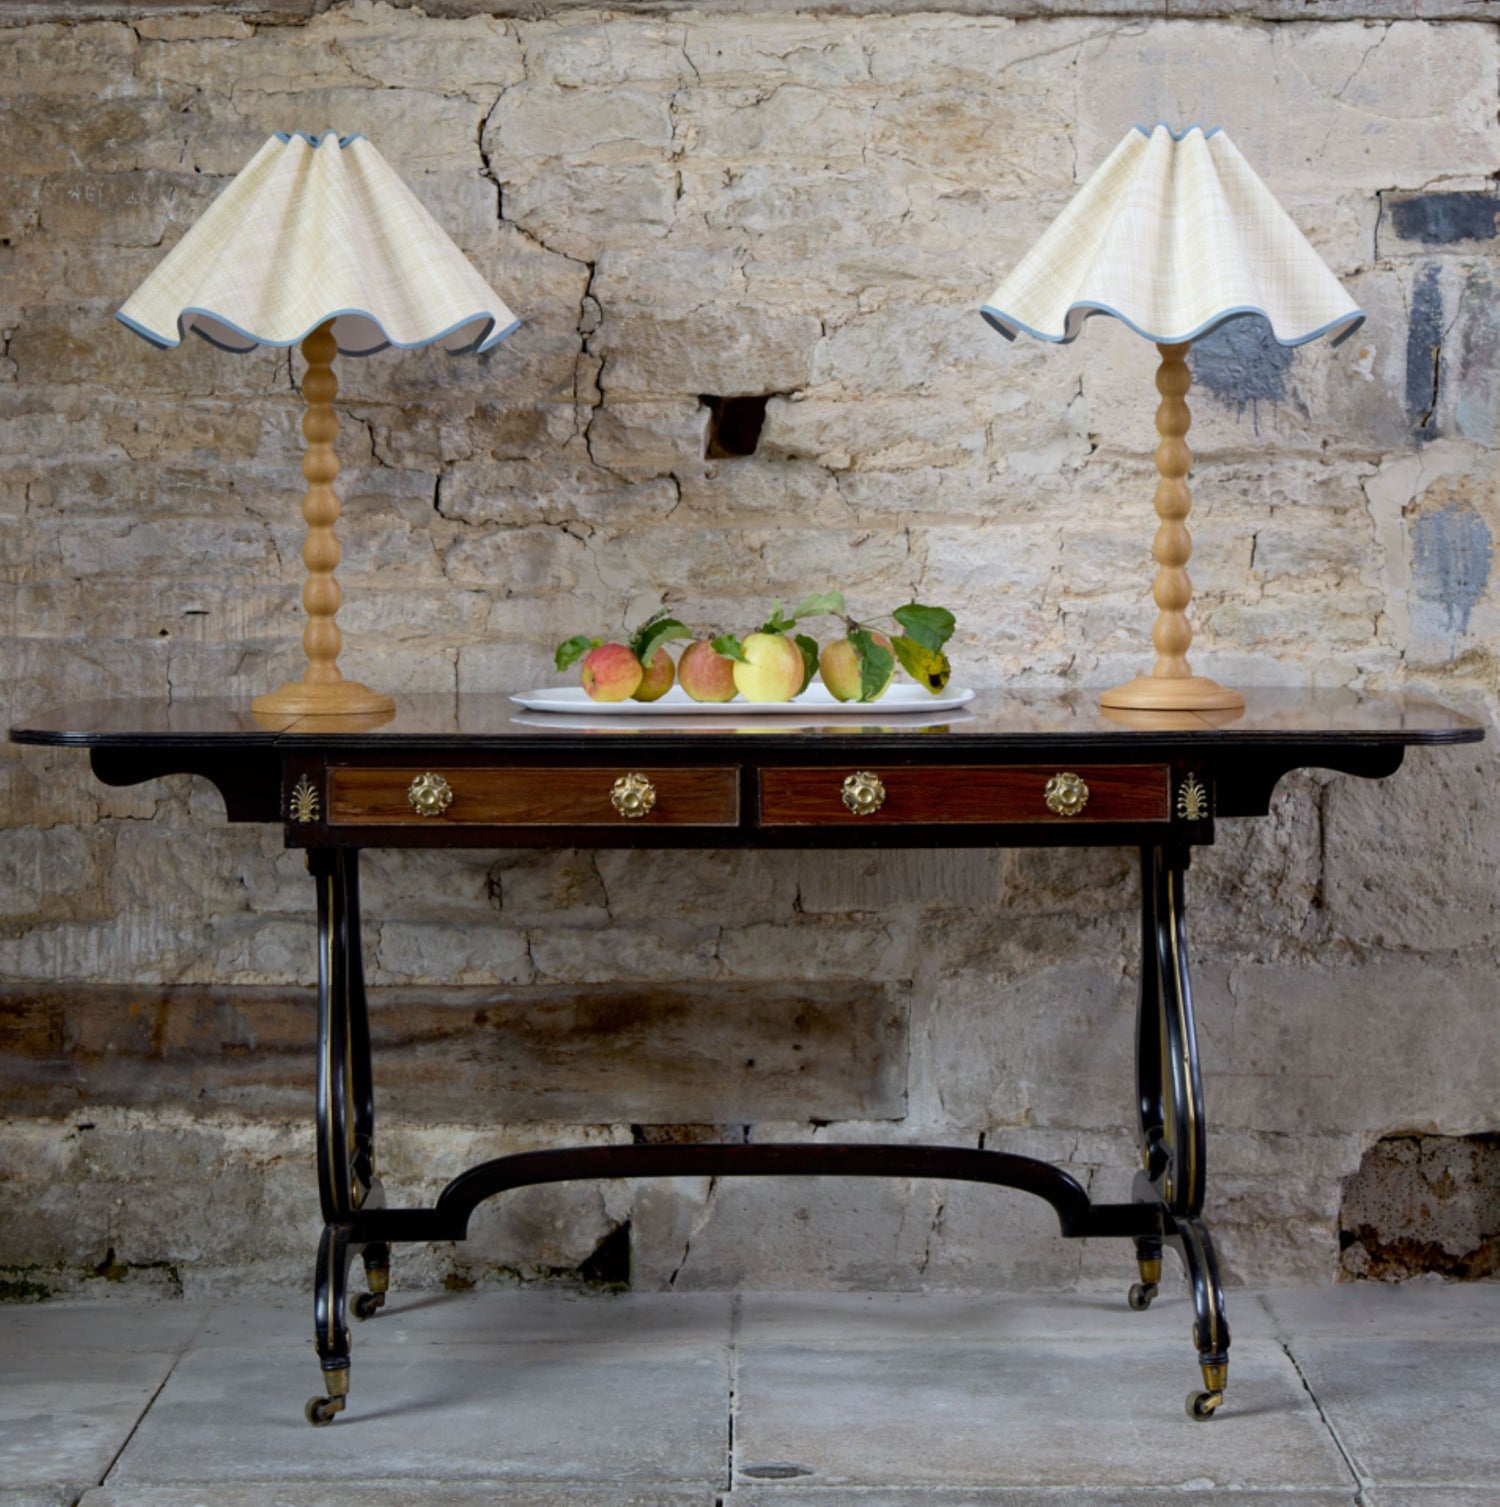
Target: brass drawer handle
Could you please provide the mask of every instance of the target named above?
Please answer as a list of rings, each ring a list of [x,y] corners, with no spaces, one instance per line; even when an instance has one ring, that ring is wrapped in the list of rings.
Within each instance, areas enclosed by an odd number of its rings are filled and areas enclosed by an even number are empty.
[[[440,775],[428,772],[418,776],[412,780],[407,792],[408,802],[420,816],[439,816],[452,804],[453,792],[447,781]]]
[[[1064,772],[1053,775],[1047,782],[1044,794],[1045,803],[1052,812],[1065,817],[1075,816],[1084,809],[1089,797],[1089,788],[1082,778],[1071,772]]]
[[[858,816],[870,815],[879,810],[886,800],[886,790],[881,780],[876,774],[866,771],[859,771],[847,777],[842,785],[841,798],[848,810]]]
[[[654,808],[657,798],[656,788],[644,774],[632,772],[617,779],[612,787],[610,799],[615,810],[624,818],[632,819],[644,817]]]

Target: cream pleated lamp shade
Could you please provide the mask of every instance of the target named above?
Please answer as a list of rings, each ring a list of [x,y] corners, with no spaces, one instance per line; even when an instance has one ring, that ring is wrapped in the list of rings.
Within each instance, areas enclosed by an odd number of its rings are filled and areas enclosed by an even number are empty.
[[[248,351],[259,345],[292,346],[329,319],[340,354],[364,356],[388,347],[415,348],[437,343],[452,353],[488,351],[516,327],[519,322],[371,143],[362,136],[308,135],[299,132],[273,135],[117,313],[121,322],[159,347],[177,346],[188,329],[229,351]]]
[[[1151,341],[1169,345],[1191,342],[1233,316],[1262,314],[1280,345],[1298,345],[1328,333],[1342,340],[1365,316],[1223,131],[1192,126],[1178,135],[1160,124],[1131,130],[981,309],[985,318],[1008,339],[1022,331],[1051,342],[1072,341],[1090,314],[1112,314]]]

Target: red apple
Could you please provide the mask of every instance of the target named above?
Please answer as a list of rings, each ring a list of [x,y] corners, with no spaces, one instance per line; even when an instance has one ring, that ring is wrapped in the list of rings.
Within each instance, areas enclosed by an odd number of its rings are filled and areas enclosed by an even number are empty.
[[[731,701],[737,693],[734,674],[735,661],[718,653],[708,638],[694,641],[682,654],[677,667],[678,680],[686,694],[697,702],[721,703]]]
[[[633,652],[625,644],[607,643],[591,650],[583,660],[581,674],[582,685],[592,700],[611,703],[624,701],[635,693],[643,678],[643,668]]]
[[[664,696],[674,683],[675,673],[673,662],[667,650],[663,647],[657,649],[649,665],[645,670],[632,699],[642,702],[653,702]]]

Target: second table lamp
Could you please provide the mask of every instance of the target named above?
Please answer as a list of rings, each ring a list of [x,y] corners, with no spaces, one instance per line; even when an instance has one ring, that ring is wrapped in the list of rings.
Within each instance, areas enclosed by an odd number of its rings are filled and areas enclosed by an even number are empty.
[[[1364,315],[1222,130],[1191,126],[1179,134],[1162,124],[1132,129],[980,310],[987,321],[1010,340],[1020,331],[1057,344],[1073,341],[1090,315],[1110,314],[1158,346],[1157,472],[1154,600],[1159,610],[1152,637],[1158,657],[1152,670],[1100,695],[1105,707],[1154,711],[1230,711],[1244,707],[1243,694],[1191,671],[1187,656],[1193,633],[1187,615],[1193,589],[1186,568],[1192,545],[1186,522],[1192,499],[1186,480],[1190,468],[1187,352],[1192,342],[1233,317],[1262,316],[1279,344],[1294,347],[1328,333],[1341,341],[1359,325]]]

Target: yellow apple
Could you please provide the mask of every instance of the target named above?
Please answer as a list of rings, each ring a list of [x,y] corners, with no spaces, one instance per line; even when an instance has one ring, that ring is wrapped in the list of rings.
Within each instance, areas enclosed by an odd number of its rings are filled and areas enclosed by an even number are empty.
[[[800,693],[804,677],[804,666],[801,653],[796,644],[782,634],[757,632],[747,635],[742,642],[743,661],[734,662],[733,673],[734,685],[747,701],[755,703],[787,702]]]
[[[874,642],[892,654],[891,667],[879,688],[869,697],[861,698],[861,667],[854,645],[848,637],[833,641],[822,648],[819,657],[819,667],[824,685],[835,698],[841,702],[866,700],[873,701],[883,696],[890,685],[894,674],[895,660],[890,640],[884,633],[872,631],[871,636]]]
[[[645,670],[632,698],[641,702],[653,702],[664,696],[674,683],[675,673],[673,662],[667,650],[663,647],[657,649],[650,664]]]

